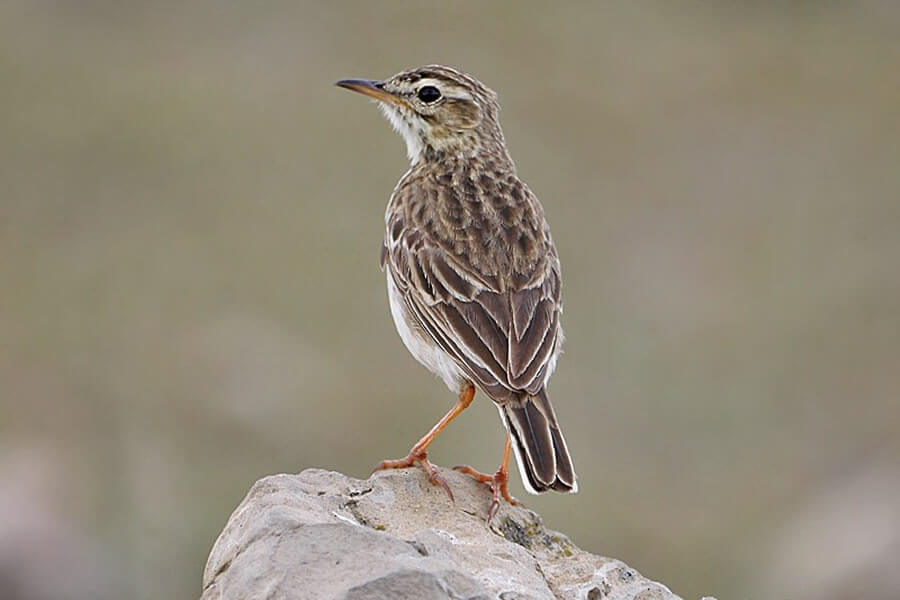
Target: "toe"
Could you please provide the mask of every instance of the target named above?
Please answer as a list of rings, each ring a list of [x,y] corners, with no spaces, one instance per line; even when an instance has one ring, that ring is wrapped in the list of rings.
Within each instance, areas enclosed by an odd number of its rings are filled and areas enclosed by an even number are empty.
[[[459,465],[452,468],[457,471],[468,475],[472,477],[477,481],[483,483],[488,483],[492,482],[493,478],[492,476],[480,472],[468,465]]]
[[[442,487],[452,502],[455,503],[455,498],[449,486],[444,478],[439,473],[432,463],[425,459],[421,459],[420,464],[427,474],[432,484]]]

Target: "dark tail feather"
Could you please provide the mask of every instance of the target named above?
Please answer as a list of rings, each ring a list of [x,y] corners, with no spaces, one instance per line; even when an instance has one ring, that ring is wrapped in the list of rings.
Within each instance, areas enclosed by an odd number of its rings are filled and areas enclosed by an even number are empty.
[[[552,407],[545,391],[541,390],[536,396],[524,396],[518,401],[511,401],[501,406],[501,413],[512,440],[523,481],[530,492],[539,493],[551,489],[562,492],[577,492],[576,475],[564,439],[560,430]]]

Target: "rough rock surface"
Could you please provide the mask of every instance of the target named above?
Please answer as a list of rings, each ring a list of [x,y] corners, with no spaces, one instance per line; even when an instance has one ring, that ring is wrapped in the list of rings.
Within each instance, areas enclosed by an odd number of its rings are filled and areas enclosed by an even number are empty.
[[[649,580],[619,561],[594,555],[579,549],[563,535],[545,528],[536,512],[502,503],[489,529],[485,524],[491,496],[488,487],[454,471],[441,470],[454,492],[455,505],[441,488],[431,485],[419,468],[379,472],[366,481],[312,468],[297,475],[275,475],[258,481],[232,515],[211,551],[204,574],[202,600],[262,598],[363,600],[447,599],[472,600],[645,600],[678,598],[663,585]]]

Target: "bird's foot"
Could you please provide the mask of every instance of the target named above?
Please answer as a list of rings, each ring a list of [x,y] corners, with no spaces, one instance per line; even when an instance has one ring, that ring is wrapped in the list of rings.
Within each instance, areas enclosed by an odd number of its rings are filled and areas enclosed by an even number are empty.
[[[492,502],[488,514],[487,522],[489,525],[498,510],[501,496],[512,505],[518,505],[521,503],[509,494],[508,487],[508,471],[501,467],[499,470],[492,475],[484,474],[469,466],[464,465],[452,467],[457,471],[467,474],[473,477],[476,481],[489,484],[492,492]]]
[[[373,469],[372,473],[382,470],[389,469],[398,469],[411,467],[418,464],[426,473],[430,482],[435,485],[442,487],[449,497],[451,501],[455,503],[455,499],[451,490],[445,479],[440,475],[437,469],[427,458],[427,452],[414,447],[405,458],[392,460],[383,460]]]

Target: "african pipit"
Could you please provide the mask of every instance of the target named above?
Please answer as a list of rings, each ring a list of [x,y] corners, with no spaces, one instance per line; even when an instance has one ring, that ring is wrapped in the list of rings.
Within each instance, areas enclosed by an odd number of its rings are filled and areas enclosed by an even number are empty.
[[[392,318],[406,347],[418,361],[440,377],[459,396],[456,404],[402,459],[382,461],[375,470],[421,465],[433,483],[442,485],[452,497],[449,487],[427,458],[426,449],[442,429],[471,403],[477,386],[496,403],[507,432],[503,461],[495,475],[484,475],[467,466],[456,468],[492,485],[493,501],[489,515],[496,514],[500,495],[515,504],[507,489],[509,456],[514,449],[524,485],[531,494],[547,491],[574,492],[577,488],[575,472],[546,389],[562,345],[560,264],[540,202],[520,179],[508,153],[498,119],[499,107],[496,94],[471,76],[445,66],[431,65],[399,73],[382,81],[347,79],[336,84],[375,99],[386,117],[405,140],[411,167],[398,183],[388,203],[381,263],[386,275]]]

